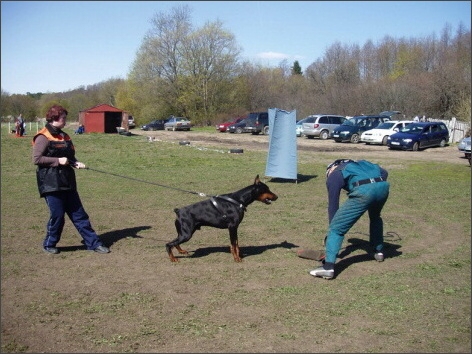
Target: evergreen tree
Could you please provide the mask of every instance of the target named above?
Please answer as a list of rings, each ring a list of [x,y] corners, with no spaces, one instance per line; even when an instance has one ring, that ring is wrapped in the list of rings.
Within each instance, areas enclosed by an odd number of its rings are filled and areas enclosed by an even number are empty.
[[[296,60],[293,65],[292,68],[292,75],[302,75],[302,70],[300,65],[298,61]]]

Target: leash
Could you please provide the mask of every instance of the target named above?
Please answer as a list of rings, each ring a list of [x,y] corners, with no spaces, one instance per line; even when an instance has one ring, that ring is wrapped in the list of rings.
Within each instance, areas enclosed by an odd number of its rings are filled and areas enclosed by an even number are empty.
[[[199,195],[200,197],[204,197],[208,196],[205,193],[186,190],[157,183],[139,179],[132,177],[125,176],[105,171],[92,168],[88,167],[85,167],[85,169],[105,174],[112,175],[116,177],[137,181],[143,183],[154,185],[156,185],[162,187],[192,194]]]

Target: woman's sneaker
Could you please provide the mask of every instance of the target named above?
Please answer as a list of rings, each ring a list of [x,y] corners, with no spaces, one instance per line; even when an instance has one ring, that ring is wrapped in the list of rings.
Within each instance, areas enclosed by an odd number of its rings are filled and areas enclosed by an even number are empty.
[[[334,276],[334,269],[328,270],[324,269],[323,266],[321,266],[309,272],[312,276],[319,277],[321,277],[325,279],[332,279]]]
[[[375,260],[379,262],[383,262],[384,260],[384,254],[381,252],[376,252],[374,255]]]
[[[54,247],[43,247],[44,252],[51,254],[58,254],[59,252],[58,248]]]

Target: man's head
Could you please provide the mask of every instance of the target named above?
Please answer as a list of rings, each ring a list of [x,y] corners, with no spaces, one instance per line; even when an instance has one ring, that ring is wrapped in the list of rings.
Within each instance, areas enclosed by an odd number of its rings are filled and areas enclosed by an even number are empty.
[[[355,160],[349,159],[337,159],[328,165],[326,171],[326,177],[328,177],[331,172],[336,169],[336,167],[340,165],[341,164],[349,162],[353,162]]]

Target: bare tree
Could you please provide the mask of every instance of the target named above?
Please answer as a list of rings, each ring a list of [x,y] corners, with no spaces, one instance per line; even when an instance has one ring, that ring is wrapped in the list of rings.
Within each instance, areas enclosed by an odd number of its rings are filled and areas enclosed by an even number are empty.
[[[181,80],[186,84],[181,88],[182,100],[188,113],[192,115],[195,122],[204,121],[215,116],[220,104],[225,101],[230,86],[226,84],[232,79],[237,69],[237,61],[240,51],[235,41],[234,35],[224,30],[221,22],[217,21],[212,23],[208,22],[200,29],[188,35],[183,44],[182,68]]]

